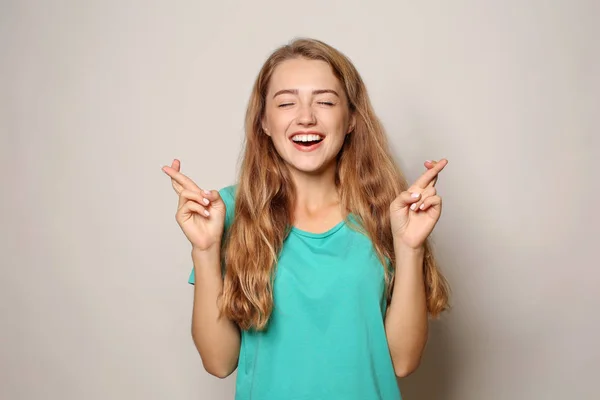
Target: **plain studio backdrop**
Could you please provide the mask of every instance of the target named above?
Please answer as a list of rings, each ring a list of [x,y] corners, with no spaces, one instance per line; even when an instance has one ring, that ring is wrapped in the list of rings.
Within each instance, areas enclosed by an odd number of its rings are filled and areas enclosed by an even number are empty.
[[[204,371],[190,334],[193,287],[186,282],[191,269],[190,246],[174,220],[177,198],[160,167],[179,157],[183,171],[202,186],[217,189],[235,182],[245,109],[253,81],[268,53],[297,36],[323,39],[349,56],[364,78],[376,110],[386,128],[399,163],[411,182],[424,171],[423,160],[449,158],[438,185],[445,209],[433,237],[437,256],[453,288],[452,311],[431,324],[430,339],[419,371],[398,382],[407,400],[599,399],[599,288],[598,235],[597,118],[600,107],[598,1],[307,1],[294,3],[270,1],[38,1],[2,1],[0,12],[0,112],[2,180],[0,323],[0,398],[8,400],[39,399],[232,399],[236,374],[220,381]]]

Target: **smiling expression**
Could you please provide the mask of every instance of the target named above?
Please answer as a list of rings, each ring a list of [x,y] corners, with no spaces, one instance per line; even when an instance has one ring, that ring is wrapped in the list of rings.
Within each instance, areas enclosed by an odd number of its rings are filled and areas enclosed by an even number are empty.
[[[267,94],[263,128],[266,134],[270,136],[278,153],[293,170],[305,173],[321,173],[329,168],[335,168],[335,160],[344,142],[345,136],[352,131],[353,121],[345,92],[328,63],[321,61],[297,58],[284,61],[276,67],[271,77]]]

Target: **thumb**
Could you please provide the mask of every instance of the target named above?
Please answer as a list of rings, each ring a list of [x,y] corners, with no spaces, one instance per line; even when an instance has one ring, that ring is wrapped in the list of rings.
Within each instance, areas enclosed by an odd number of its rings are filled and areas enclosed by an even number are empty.
[[[415,192],[403,191],[396,199],[394,203],[395,203],[395,208],[398,209],[402,209],[406,207],[408,207],[412,204],[420,200],[421,196],[421,194],[417,192]]]
[[[203,196],[208,200],[209,200],[210,204],[211,207],[225,211],[225,204],[218,190],[209,190],[205,189],[201,192],[203,192]]]

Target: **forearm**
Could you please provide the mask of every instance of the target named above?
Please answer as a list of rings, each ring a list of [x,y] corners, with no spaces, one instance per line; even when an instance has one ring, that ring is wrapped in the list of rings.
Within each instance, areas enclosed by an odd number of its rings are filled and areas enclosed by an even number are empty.
[[[208,252],[200,252],[192,251],[192,257],[194,266],[195,278],[194,299],[192,321],[192,337],[201,357],[205,369],[211,374],[222,378],[231,374],[236,369],[240,346],[240,333],[236,324],[224,317],[220,318],[217,303],[217,299],[223,288],[223,279],[221,273],[221,267],[219,249]]]
[[[428,324],[423,268],[424,254],[424,249],[410,249],[395,244],[396,264],[396,273],[393,293],[390,305],[386,314],[385,324],[386,334],[395,370],[398,376],[406,376],[415,370],[419,364],[427,340]]]

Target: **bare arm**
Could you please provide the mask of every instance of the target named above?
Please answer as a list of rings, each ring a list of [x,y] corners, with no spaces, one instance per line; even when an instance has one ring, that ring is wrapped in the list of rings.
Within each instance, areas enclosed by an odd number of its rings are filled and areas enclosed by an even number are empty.
[[[385,324],[386,334],[395,371],[397,376],[402,377],[409,375],[418,367],[427,340],[428,330],[428,324],[423,272],[424,251],[420,249],[399,248],[396,244],[397,263],[396,274],[392,299],[386,315]]]
[[[192,256],[195,273],[194,297],[192,321],[192,336],[196,347],[199,352],[206,371],[215,376],[222,378],[227,377],[236,369],[240,350],[240,333],[236,324],[224,317],[219,318],[219,311],[217,305],[217,299],[223,288],[223,279],[221,273],[219,246],[215,246],[208,251],[192,250]]]
[[[396,259],[396,274],[392,299],[385,318],[386,335],[396,375],[402,377],[409,375],[419,366],[428,336],[428,312],[424,278],[425,242],[433,230],[441,214],[442,201],[435,188],[439,173],[448,164],[448,160],[442,159],[438,162],[428,161],[424,164],[428,170],[420,176],[414,184],[397,196],[390,206],[390,214]]]
[[[221,240],[224,229],[226,206],[218,191],[202,189],[188,177],[180,172],[181,163],[176,158],[170,166],[163,166],[161,170],[171,177],[172,186],[179,197],[176,215],[176,219],[183,232],[192,245],[192,256],[194,268],[195,280],[192,322],[192,336],[206,371],[215,376],[223,378],[231,374],[236,369],[240,348],[240,335],[237,325],[225,318],[219,318],[217,299],[223,288],[220,257]]]

